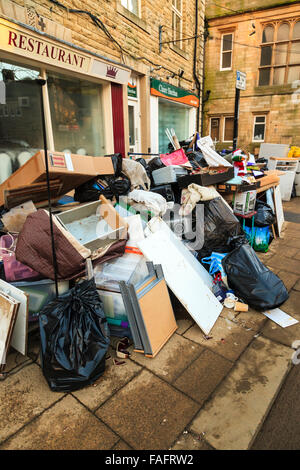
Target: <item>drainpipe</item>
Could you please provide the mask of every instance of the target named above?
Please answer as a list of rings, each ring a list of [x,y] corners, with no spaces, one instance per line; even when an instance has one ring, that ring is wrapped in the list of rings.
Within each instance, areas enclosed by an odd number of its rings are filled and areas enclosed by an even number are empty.
[[[200,107],[201,89],[201,85],[197,74],[197,70],[196,66],[197,62],[197,45],[198,25],[198,12],[199,8],[198,4],[198,0],[195,0],[195,36],[194,51],[193,70],[193,74],[197,89],[198,90],[199,106],[197,109],[196,130],[199,131],[200,121]]]

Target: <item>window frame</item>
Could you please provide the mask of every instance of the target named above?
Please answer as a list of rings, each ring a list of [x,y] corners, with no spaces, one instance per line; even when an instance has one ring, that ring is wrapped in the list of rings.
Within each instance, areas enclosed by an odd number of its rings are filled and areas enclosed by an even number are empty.
[[[220,142],[221,126],[221,116],[210,116],[209,127],[209,134],[212,139],[211,134],[212,124],[212,120],[214,119],[218,119],[219,123],[219,138],[217,142]]]
[[[129,7],[129,0],[120,0],[120,4],[123,8],[127,9],[130,13],[140,18],[141,13],[141,9],[140,0],[137,0],[137,12],[132,11]],[[126,7],[123,3],[123,1],[126,2]]]
[[[233,31],[229,31],[227,32],[223,32],[221,35],[221,40],[220,59],[220,71],[227,71],[232,70],[233,58],[233,51],[234,37],[234,33]],[[223,37],[230,35],[232,36],[232,46],[230,51],[223,51]],[[223,53],[226,53],[231,52],[231,60],[230,67],[223,68],[222,66],[223,60]]]
[[[252,143],[261,143],[265,142],[266,133],[267,125],[267,115],[265,114],[256,114],[252,117],[254,118],[253,122],[252,139]],[[260,140],[254,139],[255,133],[255,125],[258,124],[263,124],[261,123],[257,123],[255,119],[259,117],[263,117],[264,119],[264,136],[263,140]]]
[[[225,140],[225,127],[226,119],[233,119],[234,122],[234,116],[232,115],[227,115],[229,116],[224,116],[223,119],[223,130],[222,139],[222,143],[230,143],[232,142],[233,144],[233,137],[232,140]]]
[[[183,44],[182,40],[183,34],[183,11],[182,13],[183,7],[183,0],[180,0],[181,10],[178,10],[174,4],[172,0],[171,7],[172,20],[172,24],[173,26],[173,17],[175,16],[179,17],[180,21],[180,27],[179,36],[180,36],[179,40],[177,39],[176,34],[178,32],[174,27],[172,33],[172,37],[175,42],[171,43],[180,49],[183,50]]]
[[[300,21],[300,17],[299,17],[291,21],[289,21],[284,19],[279,21],[269,22],[262,25],[262,31],[260,45],[260,53],[258,70],[257,87],[268,86],[283,86],[290,85],[294,82],[288,82],[289,70],[291,67],[300,66],[300,53],[299,56],[299,61],[297,62],[290,63],[292,46],[296,43],[300,43],[300,38],[293,38],[294,29],[295,25]],[[276,52],[277,46],[287,45],[286,59],[284,64],[276,64],[275,62]],[[271,46],[272,50],[271,63],[268,65],[260,65],[261,62],[262,48],[267,46]],[[289,27],[289,34],[288,38],[278,41],[277,37],[279,28],[286,23]],[[263,32],[268,26],[272,26],[274,29],[273,41],[269,42],[263,42]],[[270,73],[269,82],[267,85],[260,85],[260,71],[264,69],[270,69]],[[278,84],[274,84],[274,78],[275,70],[280,68],[284,68],[284,78],[283,83]]]

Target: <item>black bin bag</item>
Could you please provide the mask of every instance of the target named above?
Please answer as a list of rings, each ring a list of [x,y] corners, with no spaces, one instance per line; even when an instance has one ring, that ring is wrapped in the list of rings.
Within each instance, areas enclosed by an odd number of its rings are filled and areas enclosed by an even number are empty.
[[[94,382],[102,375],[105,369],[105,357],[109,344],[109,330],[100,299],[93,278],[78,284],[73,288],[50,303],[40,312],[39,319],[41,342],[41,361],[43,373],[52,391],[65,392],[74,391]]]
[[[201,202],[204,207],[204,245],[198,252],[198,258],[200,261],[203,257],[210,256],[211,252],[228,252],[228,240],[232,238],[243,234],[241,226],[238,220],[225,202],[219,196],[209,201]],[[196,230],[194,214],[195,214],[195,209],[193,212],[193,229]]]
[[[227,276],[228,285],[234,291],[235,295],[241,299],[254,309],[261,311],[272,309],[278,307],[286,301],[289,297],[287,289],[282,281],[260,261],[252,247],[248,244],[242,244],[235,249],[223,258],[222,263]]]

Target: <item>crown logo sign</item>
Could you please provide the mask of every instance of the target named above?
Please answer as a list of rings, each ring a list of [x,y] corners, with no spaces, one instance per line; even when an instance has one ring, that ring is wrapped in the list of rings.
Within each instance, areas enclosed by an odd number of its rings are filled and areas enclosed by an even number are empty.
[[[111,67],[107,66],[107,71],[106,76],[111,78],[115,78],[118,72],[117,68],[116,68],[112,66]]]

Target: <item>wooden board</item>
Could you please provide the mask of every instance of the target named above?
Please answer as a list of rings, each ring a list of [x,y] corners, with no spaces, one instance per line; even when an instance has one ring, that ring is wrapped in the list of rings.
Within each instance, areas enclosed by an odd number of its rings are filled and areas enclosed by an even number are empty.
[[[14,298],[14,299],[20,303],[19,309],[13,333],[11,340],[11,346],[23,355],[27,355],[27,345],[28,323],[28,317],[29,313],[28,308],[29,302],[28,295],[21,290],[14,286],[0,279],[0,290]]]
[[[142,241],[137,244],[146,258],[156,264],[161,264],[167,284],[174,294],[190,314],[195,321],[205,334],[208,335],[223,308],[222,305],[216,298],[208,286],[207,280],[199,273],[199,269],[195,269],[194,264],[189,261],[189,257],[185,256],[186,252],[192,257],[187,248],[178,240],[174,242],[172,238],[163,230],[159,230]],[[194,258],[195,263],[201,266],[199,262]]]
[[[4,204],[7,209],[10,209],[30,200],[34,202],[34,203],[43,201],[47,199],[48,197],[47,182],[43,182],[39,183],[35,183],[11,189],[4,189]],[[61,180],[50,180],[50,190],[51,198],[56,198],[60,193],[62,186]]]
[[[8,351],[12,334],[14,328],[17,315],[18,311],[19,303],[13,298],[3,292],[0,292],[0,372],[4,369],[6,362],[7,351]]]
[[[148,337],[152,352],[151,354],[146,354],[147,357],[155,357],[161,349],[166,343],[178,327],[177,326],[165,281],[162,279],[152,288],[145,292],[144,295],[142,291],[138,298],[140,310]]]

